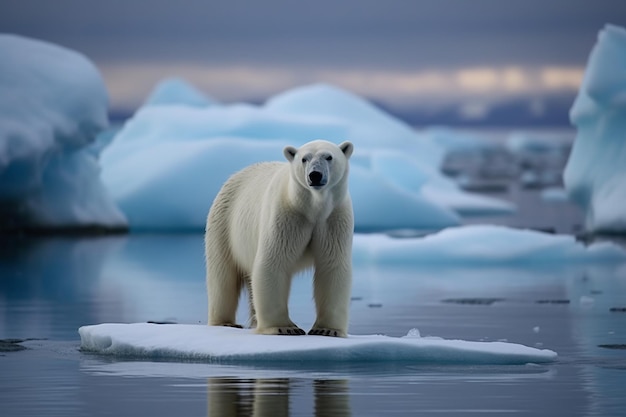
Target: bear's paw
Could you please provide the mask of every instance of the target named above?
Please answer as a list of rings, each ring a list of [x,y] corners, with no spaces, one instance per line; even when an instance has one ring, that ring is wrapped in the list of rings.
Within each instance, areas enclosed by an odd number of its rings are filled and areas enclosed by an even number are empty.
[[[257,329],[257,333],[261,334],[270,335],[287,335],[287,336],[291,335],[295,336],[304,335],[307,333],[305,331],[296,326],[285,326],[283,327],[270,327],[261,329]]]
[[[311,335],[327,336],[334,337],[347,337],[346,333],[340,330],[327,328],[312,328],[309,332],[308,334]]]
[[[223,323],[219,325],[226,327],[230,327],[234,328],[243,329],[243,326],[235,323]]]

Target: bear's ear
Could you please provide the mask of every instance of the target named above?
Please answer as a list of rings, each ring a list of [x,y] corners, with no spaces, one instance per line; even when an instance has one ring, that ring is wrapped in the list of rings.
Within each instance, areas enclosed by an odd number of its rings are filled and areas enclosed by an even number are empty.
[[[297,152],[297,149],[292,146],[286,146],[283,151],[285,158],[290,162],[292,162],[294,159]]]
[[[352,143],[348,141],[345,141],[339,145],[339,147],[344,154],[347,160],[348,159],[349,159],[353,152],[354,148]]]

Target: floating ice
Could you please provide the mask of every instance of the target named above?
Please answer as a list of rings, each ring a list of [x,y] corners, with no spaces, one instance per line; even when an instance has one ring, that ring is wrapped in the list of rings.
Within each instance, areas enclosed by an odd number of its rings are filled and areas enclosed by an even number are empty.
[[[595,303],[595,298],[588,296],[581,296],[579,300],[580,304],[583,305],[589,306]]]
[[[115,227],[126,226],[124,216],[111,201],[99,179],[100,170],[95,152],[88,148],[98,132],[107,126],[107,97],[102,78],[95,67],[81,54],[52,44],[12,35],[0,35],[0,147],[0,212],[3,222],[1,228],[94,226]]]
[[[542,190],[541,195],[542,200],[549,202],[565,202],[569,201],[567,192],[564,188],[558,187],[550,187]]]
[[[220,187],[230,175],[249,164],[262,161],[283,160],[282,149],[287,144],[298,146],[314,139],[323,138],[338,143],[345,140],[353,141],[356,150],[351,161],[350,187],[355,213],[355,230],[360,231],[375,231],[404,228],[421,229],[436,229],[460,224],[458,214],[466,212],[509,213],[513,210],[510,204],[464,193],[439,173],[439,166],[443,153],[442,148],[400,121],[391,117],[359,97],[327,85],[316,85],[294,89],[273,97],[263,106],[240,104],[196,108],[184,105],[142,106],[102,154],[103,180],[122,210],[127,216],[133,229],[188,230],[203,230],[207,212]]]
[[[412,328],[412,329],[408,331],[406,336],[404,337],[420,338],[421,336],[420,330],[416,328]]]
[[[506,141],[506,148],[511,152],[517,154],[531,154],[536,157],[542,155],[554,158],[559,158],[568,150],[572,143],[573,139],[571,135],[567,133],[553,132],[541,133],[513,132],[508,137]]]
[[[518,264],[529,265],[556,264],[565,262],[574,263],[589,263],[611,261],[626,262],[626,252],[618,246],[608,242],[596,243],[586,247],[569,235],[555,235],[534,231],[487,225],[468,226],[449,228],[435,234],[420,238],[397,239],[384,235],[354,235],[353,255],[356,260],[364,261],[403,264],[410,263],[417,263],[421,265],[451,265],[459,262],[465,265],[511,265]]]
[[[479,342],[410,336],[399,338],[376,335],[359,336],[351,335],[347,338],[333,338],[321,336],[271,336],[254,334],[252,330],[198,325],[165,325],[137,323],[133,324],[103,324],[83,327],[79,329],[82,350],[121,357],[219,362],[237,363],[272,362],[394,362],[452,364],[511,364],[542,363],[554,361],[558,354],[549,350],[541,350],[517,344],[498,342]]]
[[[590,55],[582,84],[570,113],[571,120],[577,127],[578,133],[564,173],[564,182],[571,198],[582,206],[586,213],[586,228],[593,232],[626,232],[626,134],[626,52],[626,29],[607,24],[599,33],[598,40]]]
[[[447,152],[456,151],[479,151],[497,148],[497,143],[493,141],[467,133],[463,133],[456,130],[444,127],[432,127],[427,129],[423,133],[432,141],[438,145],[442,146]]]

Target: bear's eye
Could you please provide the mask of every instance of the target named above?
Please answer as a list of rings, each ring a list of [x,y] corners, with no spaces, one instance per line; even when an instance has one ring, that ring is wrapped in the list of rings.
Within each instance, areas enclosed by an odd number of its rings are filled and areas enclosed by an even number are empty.
[[[306,163],[307,162],[307,158],[305,157],[306,158],[302,158],[302,163]]]
[[[326,157],[327,162],[328,161],[330,161],[334,158],[330,155]]]

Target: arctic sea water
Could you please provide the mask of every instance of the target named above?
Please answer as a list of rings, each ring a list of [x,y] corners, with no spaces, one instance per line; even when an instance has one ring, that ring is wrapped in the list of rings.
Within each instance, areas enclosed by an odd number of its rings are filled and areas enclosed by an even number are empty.
[[[626,380],[626,357],[622,348],[626,340],[626,269],[623,264],[477,265],[386,266],[382,263],[355,260],[350,334],[422,335],[464,340],[505,341],[558,351],[559,359],[553,364],[505,366],[381,364],[250,365],[242,366],[118,359],[79,352],[78,326],[106,322],[147,322],[206,323],[202,234],[133,234],[98,238],[48,238],[20,240],[18,245],[4,245],[0,265],[0,334],[6,337],[31,340],[18,344],[4,341],[0,355],[0,398],[4,415],[126,415],[130,414],[235,416],[240,415],[338,415],[342,416],[439,414],[446,415],[523,412],[528,415],[613,416],[626,415],[626,399],[621,391]],[[290,302],[291,317],[305,329],[315,320],[309,275],[295,279]],[[567,228],[581,221],[572,209]],[[246,319],[245,307],[240,309],[241,321]],[[536,210],[551,209],[547,202]]]

